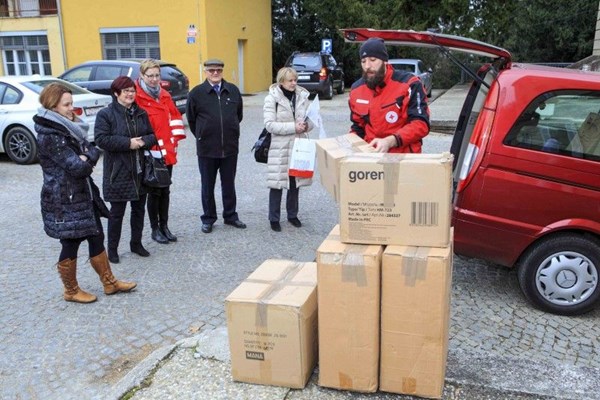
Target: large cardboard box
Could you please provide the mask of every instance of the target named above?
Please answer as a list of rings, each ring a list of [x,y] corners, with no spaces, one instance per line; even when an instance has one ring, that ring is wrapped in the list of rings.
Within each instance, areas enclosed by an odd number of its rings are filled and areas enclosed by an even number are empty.
[[[339,235],[339,229],[337,225],[317,250],[319,326],[319,385],[333,388],[365,392],[375,392],[378,387],[380,309],[380,271],[383,246],[371,245],[352,245],[341,243]]]
[[[357,135],[352,133],[331,138],[321,139],[316,141],[317,158],[317,165],[319,172],[322,186],[328,191],[337,203],[339,202],[339,165],[341,160],[345,157],[354,153],[373,152],[375,151],[361,138]]]
[[[448,349],[449,321],[452,268],[452,247],[439,248],[433,247],[387,246],[383,254],[382,271],[381,338],[380,390],[390,392],[434,398],[442,398]]]
[[[341,241],[351,243],[445,247],[450,243],[449,233],[451,221],[452,175],[452,157],[451,153],[437,154],[376,154],[355,154],[344,158],[340,163],[340,219]]]
[[[286,260],[267,260],[262,264],[225,299],[233,379],[238,381],[296,388],[303,388],[311,375],[317,360],[317,279],[316,262],[303,263]]]

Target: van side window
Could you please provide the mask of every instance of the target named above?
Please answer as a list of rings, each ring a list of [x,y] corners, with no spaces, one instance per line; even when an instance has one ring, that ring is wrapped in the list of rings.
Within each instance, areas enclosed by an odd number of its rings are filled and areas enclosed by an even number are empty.
[[[505,145],[574,157],[600,161],[600,94],[587,91],[562,91],[543,94],[533,101],[523,112],[519,117],[504,141]]]

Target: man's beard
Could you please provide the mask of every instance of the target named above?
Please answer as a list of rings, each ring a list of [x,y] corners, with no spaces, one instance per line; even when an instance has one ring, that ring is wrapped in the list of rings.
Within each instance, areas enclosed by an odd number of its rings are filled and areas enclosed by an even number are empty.
[[[381,85],[384,81],[386,68],[385,69],[385,64],[381,64],[383,65],[377,70],[373,76],[368,76],[366,72],[363,71],[363,75],[362,76],[365,82],[366,86],[372,90]]]

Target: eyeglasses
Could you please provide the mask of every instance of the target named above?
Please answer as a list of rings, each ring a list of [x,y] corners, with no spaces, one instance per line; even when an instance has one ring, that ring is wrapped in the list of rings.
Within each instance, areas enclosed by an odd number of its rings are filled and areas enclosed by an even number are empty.
[[[158,79],[160,78],[160,74],[149,75],[145,74],[144,75],[145,77],[149,79]]]
[[[122,92],[124,92],[128,94],[134,94],[136,93],[136,89],[130,88],[128,89],[123,89]]]
[[[223,69],[221,68],[215,68],[217,69],[209,68],[211,69],[206,69],[207,72],[213,74],[218,73],[222,73],[223,71]]]

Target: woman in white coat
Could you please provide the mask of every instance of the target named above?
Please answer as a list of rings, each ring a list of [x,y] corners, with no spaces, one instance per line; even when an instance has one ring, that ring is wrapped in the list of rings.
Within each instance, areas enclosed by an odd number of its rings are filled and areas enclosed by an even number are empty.
[[[295,137],[307,137],[306,133],[311,127],[306,120],[306,114],[309,104],[309,91],[297,85],[297,73],[293,68],[285,67],[278,71],[275,83],[271,85],[263,106],[264,125],[271,134],[271,143],[268,155],[268,166],[267,185],[270,189],[269,198],[269,219],[272,231],[281,232],[280,218],[281,210],[281,202],[283,189],[287,189],[286,203],[287,219],[295,227],[299,228],[302,224],[298,218],[299,202],[299,187],[310,185],[313,181],[309,178],[303,178],[289,177],[288,172],[289,162]]]

